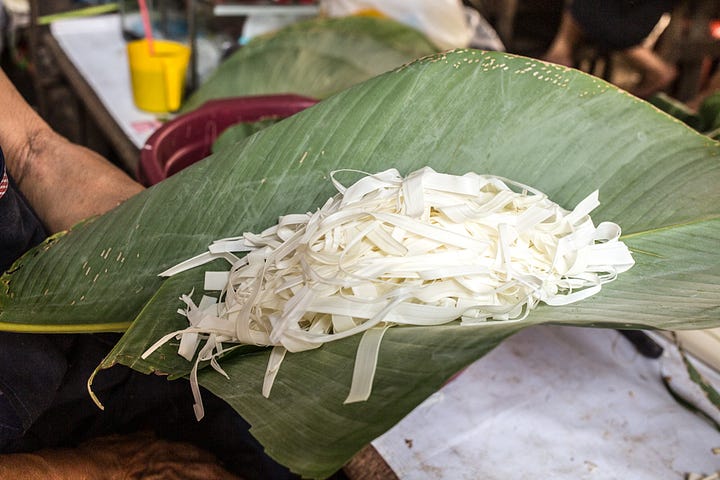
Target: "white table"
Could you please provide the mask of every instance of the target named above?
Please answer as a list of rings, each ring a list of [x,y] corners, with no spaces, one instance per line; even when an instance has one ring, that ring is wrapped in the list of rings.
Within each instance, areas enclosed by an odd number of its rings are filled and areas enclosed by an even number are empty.
[[[137,109],[133,103],[127,55],[121,29],[119,15],[105,15],[96,17],[63,20],[52,23],[50,29],[52,34],[64,51],[98,96],[108,111],[135,145],[140,149],[152,131],[152,125],[157,126],[158,122],[155,116]]]
[[[60,67],[78,96],[83,102],[113,145],[119,152],[127,169],[134,171],[137,165],[140,150],[147,139],[161,124],[156,116],[139,110],[133,104],[127,56],[118,15],[105,15],[94,17],[62,20],[51,23],[49,38],[45,41],[57,55]]]

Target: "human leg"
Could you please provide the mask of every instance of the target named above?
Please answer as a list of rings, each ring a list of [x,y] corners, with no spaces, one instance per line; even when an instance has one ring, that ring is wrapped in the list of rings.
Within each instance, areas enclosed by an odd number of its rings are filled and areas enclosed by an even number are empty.
[[[688,107],[696,111],[698,110],[706,98],[715,93],[720,91],[720,66],[718,68],[708,82],[706,86],[699,91],[695,96],[686,103]]]
[[[640,98],[647,98],[654,94],[667,88],[673,82],[677,75],[677,70],[674,65],[667,62],[649,48],[639,45],[625,50],[622,52],[625,57],[633,68],[637,69],[641,76],[641,81],[629,91]]]
[[[580,26],[573,17],[569,10],[564,10],[558,31],[545,55],[544,54],[543,60],[561,65],[569,66],[573,66],[574,62],[573,57],[574,48],[583,37],[583,32]]]

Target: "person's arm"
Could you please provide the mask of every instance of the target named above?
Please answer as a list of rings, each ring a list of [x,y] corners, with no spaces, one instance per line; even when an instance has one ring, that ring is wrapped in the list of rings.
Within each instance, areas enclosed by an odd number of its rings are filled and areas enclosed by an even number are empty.
[[[718,68],[710,79],[705,87],[701,90],[691,99],[685,104],[689,107],[696,112],[707,98],[716,92],[720,92],[720,66]]]
[[[49,126],[25,101],[4,73],[0,69],[0,145],[5,155],[7,169],[49,232],[53,233],[69,228],[81,220],[110,210],[128,198],[143,190],[142,186],[97,153],[69,141],[52,130]]]

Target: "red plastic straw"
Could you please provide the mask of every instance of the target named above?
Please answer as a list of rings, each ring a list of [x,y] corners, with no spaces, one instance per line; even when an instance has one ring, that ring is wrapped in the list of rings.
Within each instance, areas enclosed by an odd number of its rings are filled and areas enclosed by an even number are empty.
[[[146,38],[148,45],[149,53],[152,57],[154,55],[154,51],[153,38],[152,27],[149,13],[146,2],[145,0],[139,0],[139,5],[144,28]]]

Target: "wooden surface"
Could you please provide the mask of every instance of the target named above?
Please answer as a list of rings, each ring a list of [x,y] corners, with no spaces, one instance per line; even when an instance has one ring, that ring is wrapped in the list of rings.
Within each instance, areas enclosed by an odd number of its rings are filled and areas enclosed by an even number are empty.
[[[398,478],[391,468],[373,446],[370,443],[359,452],[344,466],[343,470],[350,480],[397,480]]]

